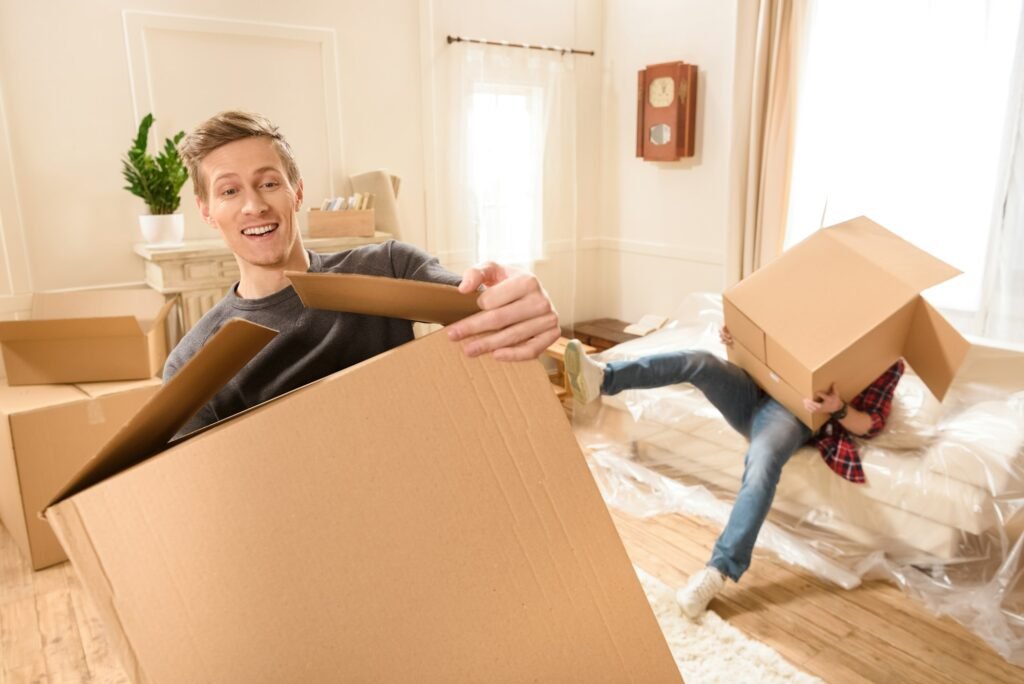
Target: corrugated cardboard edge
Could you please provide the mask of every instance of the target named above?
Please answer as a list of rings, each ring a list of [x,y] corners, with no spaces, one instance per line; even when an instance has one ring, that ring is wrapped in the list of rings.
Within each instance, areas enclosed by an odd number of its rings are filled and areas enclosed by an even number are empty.
[[[903,356],[937,399],[942,400],[957,374],[967,355],[971,345],[943,316],[922,297],[919,297],[903,352]]]
[[[84,524],[74,501],[65,501],[47,510],[48,521],[61,546],[66,551],[80,582],[85,588],[104,624],[107,642],[116,654],[122,667],[132,682],[144,683],[148,681],[120,620],[110,581]]]
[[[442,284],[387,277],[348,274],[285,272],[306,307],[448,325],[480,311],[476,301],[479,293],[461,294],[456,287]]]
[[[277,335],[276,331],[242,319],[233,319],[227,322],[174,377],[142,407],[136,415],[58,493],[48,504],[47,508],[68,497],[145,460],[166,445],[169,439],[244,366]]]

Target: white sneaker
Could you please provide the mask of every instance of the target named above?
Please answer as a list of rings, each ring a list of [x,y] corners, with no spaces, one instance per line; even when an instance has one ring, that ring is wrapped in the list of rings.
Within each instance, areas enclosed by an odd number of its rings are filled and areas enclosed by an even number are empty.
[[[600,394],[600,389],[604,375],[604,365],[589,358],[583,351],[579,340],[573,339],[567,344],[564,355],[565,370],[574,397],[580,404],[586,404],[596,399]]]
[[[676,592],[676,600],[685,615],[691,619],[697,619],[705,612],[709,603],[721,590],[725,583],[725,576],[715,568],[708,566],[691,576],[687,584]]]

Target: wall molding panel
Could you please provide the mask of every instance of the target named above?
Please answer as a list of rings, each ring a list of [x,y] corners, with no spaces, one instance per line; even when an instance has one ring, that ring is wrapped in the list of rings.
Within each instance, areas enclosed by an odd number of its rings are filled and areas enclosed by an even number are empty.
[[[605,250],[649,256],[672,260],[692,262],[720,266],[724,264],[724,256],[721,251],[686,247],[672,244],[603,237],[590,237],[579,240],[579,250]]]
[[[330,194],[342,187],[345,178],[341,116],[341,89],[338,68],[337,32],[332,28],[291,25],[281,23],[126,10],[122,13],[128,72],[135,122],[139,121],[145,113],[157,111],[158,100],[157,91],[166,84],[160,82],[153,45],[156,38],[178,41],[194,49],[196,41],[212,50],[218,47],[218,41],[230,39],[241,45],[259,46],[273,51],[275,40],[280,51],[294,43],[314,45],[319,53],[319,73],[310,100],[299,103],[303,108],[322,104],[322,111],[315,127],[303,127],[302,134],[313,128],[323,137],[307,147],[326,151],[326,178],[316,179],[326,187],[315,187],[315,191]],[[294,147],[296,132],[282,125]],[[203,94],[200,90],[196,98],[203,105]],[[309,170],[303,170],[309,187]],[[224,68],[229,69],[238,65],[224,64]],[[247,106],[258,111],[261,107]],[[264,42],[271,38],[269,46]],[[211,59],[211,66],[217,62]]]

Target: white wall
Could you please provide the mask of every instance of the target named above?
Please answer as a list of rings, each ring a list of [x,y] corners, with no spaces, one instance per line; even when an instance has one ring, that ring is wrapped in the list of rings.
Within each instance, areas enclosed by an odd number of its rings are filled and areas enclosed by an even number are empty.
[[[385,167],[404,179],[399,204],[404,240],[432,249],[432,235],[443,228],[433,221],[431,184],[439,161],[432,148],[433,82],[447,33],[594,49],[598,56],[578,58],[578,251],[536,265],[537,273],[559,293],[556,303],[565,322],[605,315],[633,319],[646,312],[669,313],[686,291],[722,287],[732,109],[737,0],[524,0],[517,2],[466,0],[299,0],[279,5],[227,0],[52,1],[40,3],[0,0],[0,315],[24,307],[27,292],[141,282],[144,268],[131,249],[143,203],[122,189],[120,162],[142,113],[154,109],[160,139],[220,109],[239,106],[267,112],[293,141],[306,178],[309,203],[342,188],[345,174]],[[696,158],[675,163],[650,163],[634,158],[636,71],[645,65],[680,59],[700,65]],[[195,214],[189,184],[184,191],[188,238],[215,237]]]
[[[142,281],[143,265],[130,248],[138,240],[137,215],[145,211],[143,202],[121,189],[120,160],[136,130],[137,116],[155,110],[159,140],[179,129],[189,129],[211,113],[234,106],[264,111],[277,121],[295,146],[310,202],[343,187],[344,175],[384,167],[404,179],[399,203],[404,239],[425,244],[422,125],[420,92],[418,0],[379,0],[375,2],[304,0],[275,4],[233,0],[138,0],[129,4],[113,0],[28,2],[0,0],[0,220],[4,258],[0,260],[0,294]],[[216,237],[195,213],[189,184],[184,191],[188,238]],[[123,9],[138,12],[125,25]]]
[[[722,289],[724,278],[724,254],[729,213],[730,154],[732,149],[737,13],[736,1],[684,0],[646,0],[640,3],[623,0],[607,0],[604,15],[605,39],[601,145],[602,149],[600,192],[596,199],[601,214],[593,232],[583,232],[582,280],[587,285],[577,307],[581,318],[612,316],[634,321],[644,313],[670,314],[688,291]],[[648,162],[635,157],[636,73],[647,65],[678,60],[699,65],[699,74],[695,157],[671,163]]]

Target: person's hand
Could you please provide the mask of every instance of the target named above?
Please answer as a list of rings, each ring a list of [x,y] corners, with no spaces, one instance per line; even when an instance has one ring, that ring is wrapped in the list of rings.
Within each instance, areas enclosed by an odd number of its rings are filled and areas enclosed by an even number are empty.
[[[804,407],[813,414],[821,412],[830,414],[839,410],[842,406],[844,402],[839,396],[834,384],[833,383],[827,392],[817,392],[813,399],[804,398],[803,403]]]
[[[479,335],[464,345],[464,352],[471,357],[491,352],[495,359],[508,361],[538,358],[560,335],[558,316],[549,297],[534,274],[490,262],[465,270],[459,292],[468,293],[486,287],[476,300],[482,311],[448,326],[449,338],[457,341]]]
[[[720,337],[720,341],[727,347],[732,347],[734,340],[730,332],[724,324],[719,331]]]

